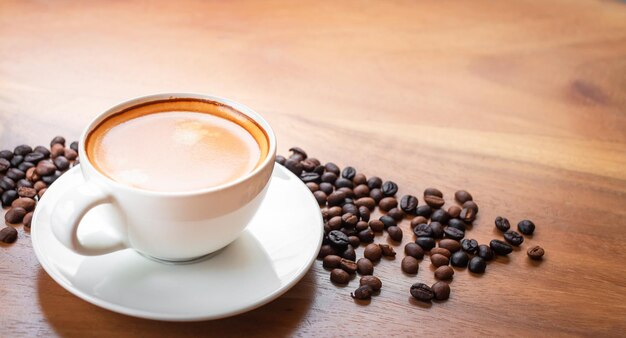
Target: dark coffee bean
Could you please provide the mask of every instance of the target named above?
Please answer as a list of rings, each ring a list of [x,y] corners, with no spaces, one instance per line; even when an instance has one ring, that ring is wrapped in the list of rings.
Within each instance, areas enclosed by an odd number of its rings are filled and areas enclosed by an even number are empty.
[[[428,195],[424,197],[424,201],[427,202],[425,203],[431,207],[436,209],[442,207],[445,203],[445,201],[440,197],[432,195]]]
[[[426,251],[428,251],[434,247],[435,247],[435,243],[436,244],[434,239],[430,237],[417,237],[415,241],[415,243],[416,243]]]
[[[475,239],[463,239],[460,241],[463,251],[464,251],[471,254],[475,254],[478,249],[479,244],[478,243]]]
[[[348,245],[341,255],[342,257],[343,258],[351,261],[355,261],[356,259],[356,253],[354,249],[351,245]]]
[[[458,203],[462,204],[468,201],[472,201],[473,199],[472,195],[468,192],[464,190],[460,190],[455,192],[455,199]]]
[[[445,282],[441,281],[434,283],[431,288],[433,292],[434,296],[434,299],[439,300],[446,300],[449,298],[450,292],[450,286]]]
[[[0,159],[4,159],[8,161],[10,161],[11,160],[13,156],[13,152],[10,150],[1,150],[0,153]]]
[[[51,175],[41,177],[43,181],[48,184],[51,184],[63,174],[61,172],[57,170],[56,172]]]
[[[363,185],[367,186],[367,179],[365,175],[361,173],[358,173],[354,176],[353,181],[355,185]],[[368,188],[369,190],[369,187]]]
[[[307,189],[308,187],[311,192],[315,192],[319,190],[319,186],[318,184],[313,182],[308,182],[310,183],[306,183]]]
[[[462,221],[459,219],[455,218],[448,220],[448,227],[452,227],[458,229],[462,231],[465,231],[466,228],[466,224]]]
[[[354,274],[357,270],[357,265],[354,261],[342,258],[340,261],[340,268],[345,271],[351,274]]]
[[[13,167],[16,167],[23,162],[23,156],[19,155],[14,155],[10,162]]]
[[[384,225],[385,229],[386,228],[397,225],[395,220],[391,217],[386,215],[384,215],[379,218],[379,219]]]
[[[381,232],[384,230],[385,226],[383,222],[375,219],[376,220],[370,220],[369,223],[370,228],[375,232]]]
[[[370,197],[377,203],[379,203],[384,197],[381,190],[377,188],[375,188],[370,190]]]
[[[17,240],[18,234],[16,229],[10,226],[1,229],[0,232],[0,242],[7,243],[13,243]]]
[[[494,239],[490,241],[490,247],[493,252],[498,255],[507,255],[511,253],[512,251],[512,246],[507,243],[503,241]]]
[[[65,146],[66,141],[64,137],[60,136],[55,136],[51,141],[50,145],[51,147],[55,145],[56,144],[62,144],[60,145]]]
[[[405,195],[401,198],[400,203],[400,208],[405,212],[408,214],[414,214],[416,209],[418,205],[418,198],[412,195]]]
[[[78,143],[77,141],[73,141],[70,145],[70,149],[72,149],[77,152],[78,152]]]
[[[458,251],[454,253],[453,253],[451,257],[450,258],[450,262],[453,266],[460,267],[466,267],[469,261],[469,257],[467,253],[463,251]]]
[[[524,241],[524,237],[516,231],[510,230],[503,234],[503,236],[506,241],[507,242],[512,245],[517,246],[521,245]]]
[[[39,145],[41,146],[36,146],[33,151],[41,154],[45,157],[43,158],[49,158],[51,154],[50,155],[50,150],[44,146],[43,146]]]
[[[383,211],[388,211],[392,209],[397,207],[397,200],[393,197],[384,197],[379,203],[379,208]]]
[[[28,145],[20,145],[16,147],[13,152],[15,156],[16,155],[24,156],[34,151],[31,149],[33,148]]]
[[[304,159],[303,155],[296,153],[292,153],[288,158],[288,160],[291,160],[296,161],[301,163],[301,162],[305,160],[305,157]]]
[[[432,228],[429,224],[423,223],[424,224],[420,224],[414,228],[413,229],[414,234],[418,237],[434,237],[433,234]]]
[[[449,227],[445,227],[444,230],[445,237],[453,239],[458,241],[462,239],[463,238],[465,234],[464,231],[460,230],[456,228],[451,227],[447,226]]]
[[[416,274],[418,273],[419,265],[419,261],[415,258],[411,256],[406,256],[402,259],[401,264],[401,268],[404,273],[411,274]]]
[[[470,224],[474,221],[476,217],[476,213],[473,208],[463,208],[459,216],[459,218],[465,222],[466,224]]]
[[[452,253],[448,250],[444,248],[439,247],[435,247],[430,250],[430,255],[439,254],[444,256],[448,258],[450,258],[451,254]]]
[[[340,191],[344,193],[346,196],[346,198],[354,198],[354,193],[352,189],[347,187],[341,187],[336,190],[336,191]]]
[[[432,209],[430,206],[426,205],[421,205],[416,208],[415,214],[418,216],[429,218],[432,213]]]
[[[327,255],[327,256],[323,258],[323,267],[327,269],[332,269],[339,268],[342,259],[340,256],[334,255]]]
[[[24,161],[26,162],[37,163],[45,158],[45,155],[39,152],[32,152],[24,156]]]
[[[505,232],[509,230],[510,228],[510,223],[508,219],[500,216],[497,216],[495,220],[495,225],[497,229],[503,232]]]
[[[6,212],[5,217],[5,221],[8,223],[12,224],[16,224],[21,223],[23,219],[27,212],[24,208],[18,207],[12,207]]]
[[[369,285],[365,285],[357,288],[354,292],[350,294],[352,298],[360,300],[366,300],[370,299],[374,291],[372,289]]]
[[[349,283],[350,279],[350,274],[343,270],[339,268],[336,268],[331,271],[330,278],[330,280],[334,283],[341,285],[345,285]]]
[[[1,202],[2,206],[10,206],[12,202],[18,198],[18,193],[14,190],[8,190],[3,192],[0,199],[2,203]]]
[[[350,166],[346,167],[342,170],[341,175],[344,178],[351,180],[355,177],[356,173],[356,169]]]
[[[354,186],[354,185],[352,181],[342,177],[339,177],[335,182],[335,187],[338,188],[342,188],[344,187],[352,189]]]
[[[280,155],[276,155],[275,162],[282,165],[285,165],[286,159],[284,156]]]
[[[368,209],[368,210],[372,210],[375,208],[376,204],[376,203],[373,198],[369,197],[363,197],[356,200],[355,203],[358,207],[364,207]]]
[[[32,182],[35,182],[39,180],[40,178],[40,177],[36,172],[36,168],[34,167],[32,168],[30,168],[25,171],[26,177],[26,179]]]
[[[11,166],[11,162],[10,164],[9,160],[2,158],[0,158],[0,173],[5,173]]]
[[[47,190],[47,188],[45,188],[38,191],[38,198],[41,199]]]
[[[432,236],[435,238],[443,238],[444,234],[444,227],[441,223],[434,221],[436,222],[432,222],[429,224],[432,231]]]
[[[528,235],[532,235],[535,229],[535,225],[532,221],[528,220],[523,220],[518,223],[517,227],[519,231],[523,234]]]
[[[424,192],[423,196],[430,196],[443,197],[443,193],[438,189],[434,188],[431,187],[424,190]]]
[[[332,184],[325,182],[323,182],[318,185],[319,189],[320,190],[327,194],[325,195],[330,195],[334,190],[334,188]]]
[[[0,188],[1,188],[5,191],[11,190],[15,189],[16,185],[15,186],[15,181],[11,179],[8,177],[2,177],[0,180]]]
[[[39,176],[47,176],[53,174],[57,169],[55,165],[51,162],[47,161],[41,161],[37,164],[36,169],[36,171]]]
[[[374,267],[372,262],[367,258],[363,257],[364,258],[360,258],[357,262],[357,272],[361,275],[372,275],[374,271]]]
[[[454,270],[448,265],[444,265],[437,268],[434,273],[435,278],[442,280],[448,280],[452,278],[454,274]]]
[[[382,250],[378,244],[371,243],[373,244],[368,244],[365,248],[363,253],[364,257],[369,259],[369,260],[373,262],[379,262],[382,256]]]
[[[12,202],[11,205],[14,208],[22,208],[26,210],[27,211],[33,211],[35,208],[36,202],[34,199],[25,197],[20,197]]]
[[[476,256],[469,261],[468,270],[474,273],[484,273],[486,268],[486,264],[485,260],[480,257]]]
[[[17,191],[17,192],[20,197],[24,197],[32,199],[33,198],[37,195],[37,193],[36,189],[29,187],[19,187]]]
[[[305,183],[313,182],[316,183],[321,183],[321,179],[319,174],[312,172],[304,172],[300,175],[300,179]],[[64,159],[64,157],[60,156],[55,159],[54,162],[57,167],[59,167],[59,159]],[[69,161],[68,164],[69,166]]]
[[[366,275],[366,276],[361,277],[359,282],[360,286],[368,285],[369,286],[375,291],[379,291],[382,287],[382,283],[378,277]]]
[[[325,168],[326,172],[330,172],[334,173],[337,177],[340,175],[340,168],[335,164],[331,162],[329,162],[325,164]]]
[[[413,257],[417,259],[422,259],[424,255],[424,249],[416,243],[410,242],[405,245],[404,250],[405,255]]]
[[[470,208],[474,210],[475,212],[475,214],[477,214],[479,210],[478,205],[473,201],[468,201],[464,203],[463,202],[462,208]]]
[[[449,261],[448,257],[445,256],[440,254],[433,254],[431,253],[430,259],[433,266],[437,267],[450,264],[449,263]]]
[[[21,171],[25,172],[29,169],[34,167],[35,165],[33,163],[29,162],[23,162],[19,165],[18,165],[17,169],[21,170]]]
[[[330,244],[334,247],[338,249],[345,249],[349,243],[348,236],[347,236],[343,233],[340,231],[334,230],[330,232],[329,232],[328,236],[330,241]]]
[[[34,188],[39,192],[41,190],[45,188],[47,188],[47,184],[42,181],[36,181],[33,187]]]
[[[303,170],[302,164],[298,161],[292,159],[288,159],[285,163],[285,167],[298,177],[302,174]],[[56,161],[55,164],[56,166]]]
[[[365,206],[361,205],[362,206],[358,206],[358,212],[361,220],[367,222],[370,220],[370,216],[371,214],[369,208]]]
[[[326,205],[327,195],[322,191],[315,191],[313,194],[316,200],[320,206],[324,206]]]
[[[317,173],[314,171],[315,169],[319,164],[314,161],[310,160],[311,159],[307,159],[301,162],[304,171],[306,172],[310,172],[318,174],[321,178],[321,174]]]
[[[448,208],[448,211],[447,211],[450,218],[457,218],[459,217],[462,210],[463,209],[458,206],[454,205]]]
[[[357,231],[369,230],[369,226],[367,222],[362,220],[361,220],[356,224],[355,229]]]
[[[318,258],[322,258],[322,259],[329,255],[337,255],[337,250],[333,248],[330,244],[324,244],[326,245],[322,245],[318,254]]]
[[[476,255],[481,258],[482,258],[486,261],[493,259],[494,255],[493,252],[490,247],[484,244],[480,245],[479,244]]]
[[[322,165],[318,165],[313,169],[313,173],[314,172],[318,174],[323,178],[323,177],[325,173],[325,167]],[[336,176],[335,174],[335,178],[336,180]],[[326,181],[321,180],[324,182]],[[333,182],[334,184],[334,179]]]
[[[413,228],[414,228],[420,224],[427,223],[428,223],[428,219],[422,216],[417,216],[412,218],[410,224],[412,229]]]
[[[410,294],[416,299],[420,301],[426,302],[430,302],[434,297],[434,293],[431,288],[427,285],[423,283],[416,283],[411,286],[410,290]]]
[[[324,182],[329,183],[334,185],[337,179],[337,175],[334,173],[330,172],[326,172],[321,175],[321,181]]]
[[[394,249],[390,245],[384,244],[379,244],[379,246],[381,250],[383,256],[388,257],[395,258],[396,254]]]
[[[444,248],[453,253],[458,251],[462,248],[461,247],[460,243],[456,240],[450,239],[443,239],[439,241],[439,247]]]
[[[383,183],[382,179],[376,176],[374,176],[367,179],[367,183],[368,187],[370,190],[375,189],[379,189],[381,188]]]
[[[403,211],[396,207],[397,208],[392,208],[392,209],[388,211],[386,215],[390,216],[391,217],[398,222],[402,221],[403,220],[405,215]]]
[[[431,216],[431,220],[434,221],[439,222],[442,224],[446,224],[448,223],[450,219],[450,215],[445,210],[441,209],[437,209],[432,212]]]
[[[350,229],[355,227],[358,221],[358,217],[351,213],[346,213],[341,216],[343,226]]]
[[[328,194],[327,201],[329,206],[337,206],[341,205],[344,201],[346,197],[345,193],[341,191],[334,191],[334,192],[329,195]]]
[[[353,190],[356,198],[370,197],[369,196],[370,191],[366,184],[363,184],[356,186]]]
[[[542,247],[538,246],[534,246],[530,248],[529,248],[527,252],[528,257],[534,260],[541,260],[545,253],[544,249]]]
[[[69,160],[72,161],[77,159],[78,157],[78,153],[72,149],[68,148],[65,148],[64,156]]]
[[[384,196],[389,197],[394,197],[398,190],[398,187],[396,183],[392,181],[387,181],[383,183],[381,190]]]
[[[22,171],[16,168],[12,168],[8,170],[5,176],[15,181],[25,178],[25,173]]]
[[[345,214],[350,213],[358,217],[359,215],[358,208],[355,204],[349,203],[345,203],[342,207],[342,214]]]
[[[387,231],[390,239],[391,239],[394,241],[400,242],[402,241],[403,233],[401,228],[397,226],[391,226],[387,228]]]

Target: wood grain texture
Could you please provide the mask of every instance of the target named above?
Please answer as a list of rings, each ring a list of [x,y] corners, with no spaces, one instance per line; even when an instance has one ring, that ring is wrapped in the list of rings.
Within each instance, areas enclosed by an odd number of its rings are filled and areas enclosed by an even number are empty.
[[[416,277],[404,276],[399,269],[401,257],[375,267],[385,286],[369,305],[356,304],[349,296],[357,281],[344,288],[333,287],[319,261],[299,284],[275,302],[243,315],[213,322],[169,323],[131,318],[104,310],[74,297],[49,278],[35,259],[28,234],[21,230],[17,244],[0,246],[0,337],[37,336],[246,336],[419,336],[505,336],[620,336],[626,332],[626,12],[623,2],[570,0],[446,2],[442,1],[166,2],[116,1],[82,2],[4,1],[0,1],[0,148],[12,148],[20,143],[45,144],[58,133],[74,140],[92,116],[117,103],[139,95],[173,91],[210,93],[235,99],[262,113],[274,127],[283,155],[291,145],[299,145],[321,160],[353,165],[366,174],[392,179],[400,185],[400,194],[419,194],[428,186],[440,187],[451,206],[453,192],[460,187],[471,191],[482,210],[469,236],[483,242],[499,236],[492,225],[496,215],[505,215],[514,222],[527,217],[538,223],[536,234],[523,245],[540,244],[548,251],[543,263],[530,262],[522,251],[491,263],[481,278],[457,270],[449,301],[425,306],[412,301],[407,290],[414,281],[434,282],[429,261],[425,258]],[[405,242],[410,241],[405,220]]]

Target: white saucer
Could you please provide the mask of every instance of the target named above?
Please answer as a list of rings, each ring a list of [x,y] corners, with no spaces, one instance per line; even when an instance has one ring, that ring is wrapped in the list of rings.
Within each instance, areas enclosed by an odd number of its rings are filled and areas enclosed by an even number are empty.
[[[123,314],[150,319],[180,321],[217,319],[242,313],[263,305],[280,296],[298,282],[309,269],[317,255],[323,235],[323,223],[318,205],[308,188],[294,175],[282,166],[276,164],[267,194],[258,212],[240,238],[221,251],[204,260],[188,264],[167,264],[151,260],[131,249],[124,250],[101,256],[88,257],[75,254],[58,242],[52,233],[49,224],[51,208],[65,190],[84,181],[78,166],[69,170],[50,187],[38,205],[32,221],[32,243],[38,259],[45,270],[56,282],[73,294],[95,305]],[[104,205],[95,208],[86,215],[80,227],[79,236],[83,241],[89,241],[89,236],[106,236],[99,228],[106,222],[115,222],[110,206]]]

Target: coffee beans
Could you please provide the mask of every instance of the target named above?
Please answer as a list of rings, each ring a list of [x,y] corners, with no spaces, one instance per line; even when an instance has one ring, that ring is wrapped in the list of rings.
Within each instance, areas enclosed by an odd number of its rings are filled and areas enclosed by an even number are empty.
[[[357,263],[352,260],[351,260],[343,258],[340,260],[340,264],[339,267],[343,270],[351,274],[354,274],[357,270]]]
[[[18,235],[17,230],[10,226],[1,229],[0,232],[0,242],[7,243],[14,243],[17,239]]]
[[[489,246],[482,244],[483,245],[479,245],[476,255],[486,261],[493,259],[494,255],[493,252]]]
[[[510,229],[510,225],[509,220],[500,216],[497,216],[495,220],[495,225],[497,229],[503,232],[505,232],[509,230]]]
[[[415,213],[415,211],[418,205],[418,198],[412,195],[404,195],[401,199],[400,204],[400,208],[405,212],[409,214],[411,214]]]
[[[476,211],[472,208],[471,208],[465,207],[467,208],[463,208],[459,216],[459,218],[465,222],[466,224],[470,224],[475,220],[476,216]]]
[[[382,256],[382,250],[378,244],[370,244],[365,247],[364,252],[364,257],[368,258],[369,260],[373,262],[379,262]]]
[[[322,191],[318,191],[320,190],[316,191],[313,194],[317,202],[320,206],[322,206],[326,205],[327,197],[327,195]]]
[[[503,241],[494,239],[490,241],[490,247],[493,252],[498,255],[507,255],[512,252],[512,246]]]
[[[414,234],[418,237],[434,237],[433,235],[433,231],[430,224],[422,223],[413,228],[413,230]]]
[[[391,217],[397,222],[399,222],[403,220],[405,215],[404,212],[396,207],[397,208],[393,208],[387,212],[387,215]]]
[[[327,197],[327,202],[329,206],[338,206],[342,204],[345,201],[346,195],[344,192],[340,191],[336,191],[332,193]]]
[[[358,288],[352,293],[351,292],[351,297],[357,299],[362,300],[366,300],[371,298],[373,292],[372,288],[368,285],[363,285],[365,286],[361,286]]]
[[[431,187],[424,190],[424,197],[428,196],[432,196],[443,197],[443,193],[439,190]]]
[[[435,278],[442,280],[448,280],[452,278],[454,274],[454,270],[448,265],[442,265],[444,266],[440,266],[434,271]]]
[[[10,206],[14,200],[18,198],[18,193],[14,190],[8,190],[3,193],[2,194],[0,199],[2,203],[2,206]]]
[[[478,249],[479,244],[476,240],[472,239],[464,239],[460,241],[461,245],[461,246],[464,251],[470,254],[475,254]]]
[[[480,257],[476,256],[469,261],[468,270],[474,273],[484,273],[486,268],[486,263],[484,259]]]
[[[435,247],[430,250],[430,253],[431,255],[438,254],[445,256],[445,257],[450,258],[451,254],[452,253],[448,250],[444,248],[439,247]]]
[[[436,242],[435,241],[432,237],[417,237],[415,241],[423,250],[428,251],[434,247],[435,247]]]
[[[364,275],[372,275],[374,271],[374,267],[372,261],[371,262],[368,258],[362,257],[364,258],[360,258],[357,262],[357,270],[359,274]]]
[[[468,192],[464,190],[460,190],[455,192],[455,199],[458,203],[462,204],[468,201],[472,201],[473,199],[472,195]]]
[[[370,190],[374,189],[381,188],[383,183],[382,179],[376,176],[373,176],[368,179],[367,178],[367,183],[368,187]]]
[[[545,253],[544,249],[542,247],[538,246],[534,246],[530,248],[529,248],[527,252],[528,257],[534,260],[541,260]]]
[[[5,215],[5,221],[8,223],[12,224],[16,224],[21,223],[23,219],[27,212],[24,208],[18,207],[12,207]]]
[[[535,225],[532,221],[528,220],[523,220],[518,223],[517,227],[519,231],[523,234],[528,235],[532,235],[535,229]]]
[[[433,195],[426,195],[428,196],[424,196],[424,200],[426,204],[427,204],[431,207],[436,209],[442,207],[445,203],[444,199],[441,197]]]
[[[323,258],[323,267],[327,269],[332,269],[339,268],[342,259],[340,256],[334,255],[327,255],[327,256]]]
[[[369,223],[370,228],[375,232],[381,232],[384,230],[385,226],[383,222],[379,220],[370,220]]]
[[[439,247],[444,248],[453,253],[461,249],[461,246],[459,242],[455,240],[451,239],[444,239],[440,241],[439,242]]]
[[[419,261],[415,258],[411,256],[406,256],[402,259],[401,263],[401,267],[402,271],[408,274],[416,274],[418,273],[419,265]]]
[[[458,267],[466,267],[468,263],[469,259],[469,257],[467,253],[463,251],[458,251],[454,253],[453,253],[450,259],[451,266],[452,265]]]
[[[336,248],[341,249],[345,249],[349,243],[348,236],[342,232],[338,230],[334,230],[329,232],[328,237],[331,245]]]
[[[373,276],[362,276],[360,280],[360,286],[364,286],[365,285],[369,286],[373,289],[371,290],[377,291],[381,289],[382,288],[382,284],[381,280],[377,277]]]
[[[385,228],[388,228],[392,226],[396,226],[397,225],[395,219],[392,218],[392,217],[385,215],[384,215],[379,218],[379,219],[384,225]]]
[[[405,255],[413,257],[417,259],[422,259],[424,255],[424,249],[422,249],[422,247],[415,243],[407,243],[405,246],[404,251]]]
[[[411,286],[410,290],[410,294],[416,299],[420,301],[426,302],[430,302],[434,297],[434,293],[431,288],[427,285],[423,283],[416,283]]]
[[[345,285],[349,283],[350,279],[350,274],[343,270],[339,268],[336,268],[331,271],[330,278],[330,280],[335,283],[341,285]]]
[[[505,232],[503,236],[506,241],[507,242],[512,245],[517,246],[521,245],[524,241],[524,237],[517,232],[512,230],[508,230],[510,231]]]
[[[445,256],[440,254],[431,254],[430,259],[433,266],[438,267],[445,265],[449,265],[449,261],[448,257]]]
[[[446,300],[449,298],[450,292],[451,291],[449,286],[448,283],[441,281],[434,283],[431,288],[434,295],[434,299],[439,300]]]
[[[379,244],[379,246],[381,250],[383,256],[390,258],[395,258],[396,254],[394,248],[386,244]]]
[[[379,208],[383,211],[388,211],[392,209],[397,207],[397,200],[393,197],[385,197],[379,201]]]
[[[395,241],[400,242],[402,241],[403,233],[400,227],[396,226],[391,226],[387,228],[387,230],[389,237],[390,238]]]
[[[368,209],[368,210],[372,210],[375,208],[376,204],[375,200],[373,198],[369,197],[363,197],[358,199],[357,199],[355,203],[357,207],[364,207]]]
[[[384,196],[388,197],[392,197],[393,196],[397,193],[398,189],[398,185],[395,183],[391,181],[387,181],[382,184],[381,190]]]
[[[446,237],[452,239],[457,240],[457,241],[462,239],[465,235],[464,231],[458,229],[453,227],[448,226],[444,228],[444,233]]]

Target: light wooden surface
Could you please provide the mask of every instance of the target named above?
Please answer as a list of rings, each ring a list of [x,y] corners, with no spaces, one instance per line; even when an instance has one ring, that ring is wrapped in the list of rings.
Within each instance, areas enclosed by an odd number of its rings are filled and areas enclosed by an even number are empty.
[[[429,262],[425,258],[416,277],[404,276],[399,270],[401,255],[394,261],[384,261],[375,268],[384,284],[383,292],[366,306],[355,303],[349,296],[357,281],[344,288],[333,287],[319,261],[299,284],[279,299],[250,313],[223,320],[193,323],[168,323],[131,318],[104,310],[76,298],[52,281],[35,260],[28,234],[21,231],[17,244],[0,246],[0,336],[232,336],[255,335],[280,336],[452,336],[503,335],[528,336],[564,335],[619,336],[626,331],[626,4],[618,1],[455,1],[159,2],[121,1],[79,2],[0,1],[0,148],[12,148],[20,143],[45,144],[58,133],[76,140],[82,128],[96,113],[134,96],[171,91],[211,93],[240,101],[262,113],[275,128],[283,155],[291,145],[299,145],[323,161],[333,160],[342,166],[350,164],[366,174],[392,179],[400,185],[400,194],[418,194],[430,185],[443,189],[449,204],[456,189],[464,188],[472,192],[481,209],[476,225],[467,235],[484,243],[498,236],[492,221],[499,214],[515,221],[528,217],[539,225],[534,237],[522,246],[539,243],[548,251],[542,264],[530,262],[523,251],[491,263],[482,278],[456,271],[450,301],[424,306],[410,300],[408,289],[414,281],[434,282]]]

